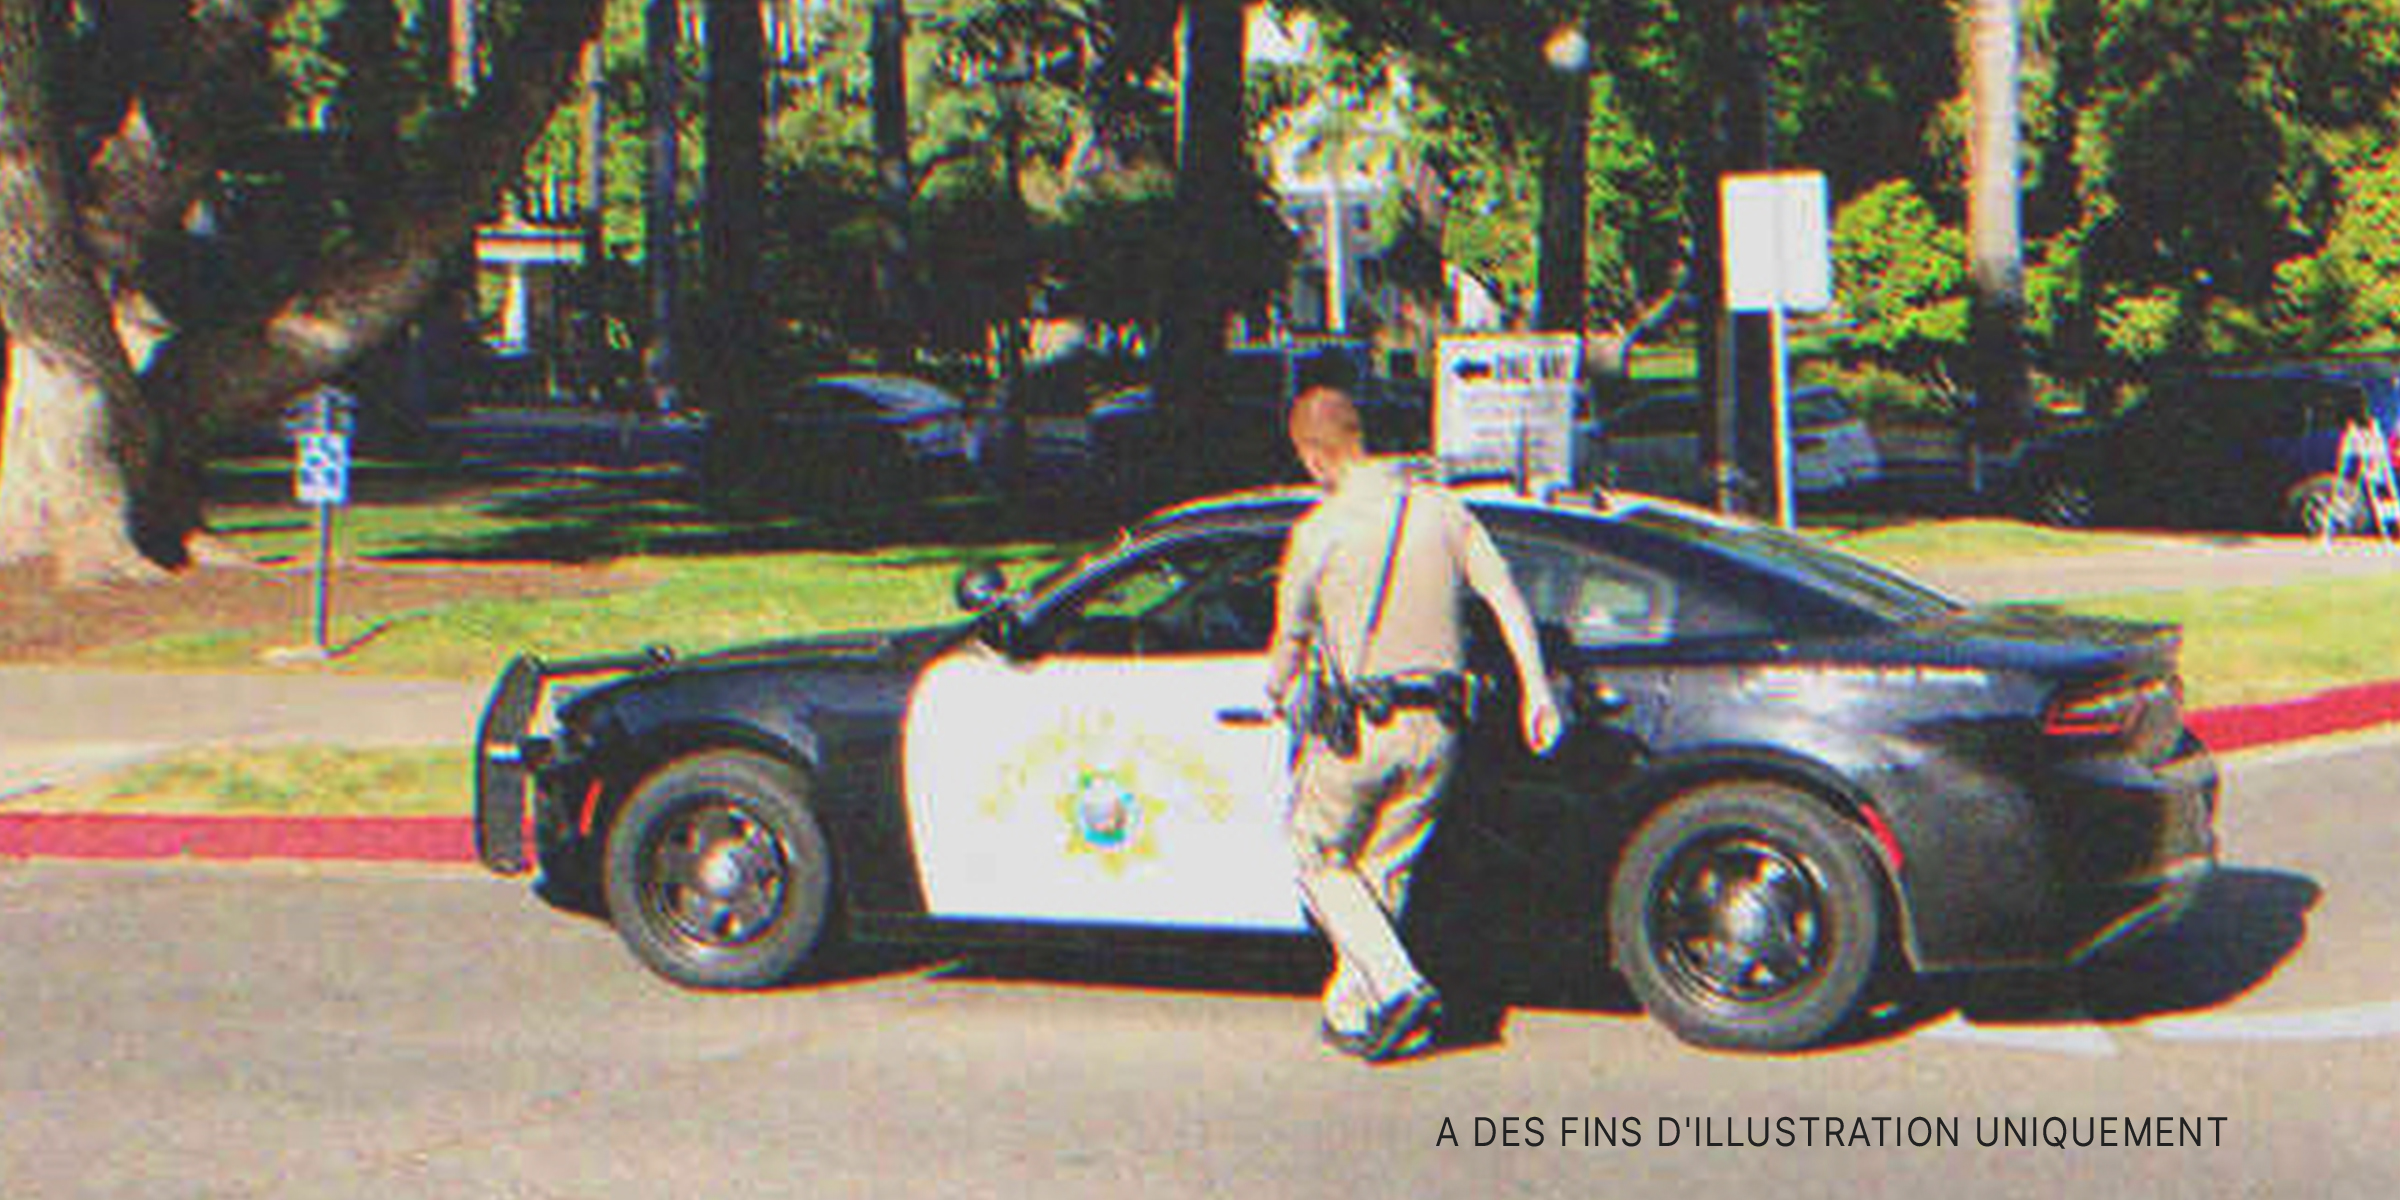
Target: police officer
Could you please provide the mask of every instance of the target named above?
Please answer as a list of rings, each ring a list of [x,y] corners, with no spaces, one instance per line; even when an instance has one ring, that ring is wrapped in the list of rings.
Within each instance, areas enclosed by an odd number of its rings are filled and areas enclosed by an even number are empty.
[[[1494,612],[1521,681],[1523,738],[1537,754],[1551,750],[1563,726],[1544,668],[1533,619],[1489,535],[1461,501],[1439,485],[1407,483],[1395,468],[1367,456],[1357,407],[1342,389],[1318,386],[1296,399],[1288,423],[1294,449],[1311,478],[1330,490],[1294,529],[1280,571],[1268,689],[1281,707],[1307,675],[1313,691],[1345,688],[1361,700],[1356,739],[1323,729],[1299,734],[1288,828],[1304,898],[1338,958],[1324,997],[1323,1038],[1338,1049],[1378,1062],[1413,1052],[1428,1042],[1441,1008],[1437,991],[1417,970],[1395,932],[1416,858],[1432,832],[1474,691],[1463,673],[1462,608],[1469,588]]]

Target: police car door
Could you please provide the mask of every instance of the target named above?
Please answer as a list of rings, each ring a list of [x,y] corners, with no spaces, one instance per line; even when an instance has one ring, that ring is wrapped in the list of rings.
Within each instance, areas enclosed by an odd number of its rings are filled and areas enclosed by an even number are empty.
[[[1091,573],[1031,617],[1008,654],[976,642],[935,663],[920,681],[905,728],[905,784],[921,879],[931,915],[956,918],[1150,924],[1223,929],[1301,929],[1302,919],[1281,824],[1288,790],[1287,733],[1265,710],[1264,688],[1280,530],[1215,531],[1148,544]]]

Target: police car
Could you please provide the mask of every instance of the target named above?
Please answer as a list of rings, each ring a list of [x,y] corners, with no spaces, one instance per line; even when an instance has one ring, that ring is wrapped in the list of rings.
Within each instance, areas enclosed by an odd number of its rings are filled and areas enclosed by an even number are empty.
[[[1652,1015],[1695,1044],[1772,1050],[1819,1042],[1868,1004],[1870,981],[1921,971],[2064,965],[2159,928],[2183,911],[2215,862],[2216,767],[2182,720],[2176,629],[2016,608],[1974,608],[1813,542],[1661,500],[1616,493],[1530,498],[1502,489],[1462,489],[1506,556],[1538,622],[1571,729],[1550,757],[1530,757],[1515,738],[1513,680],[1486,613],[1472,654],[1493,683],[1409,913],[1443,913],[1477,945],[1567,951],[1610,963]],[[961,619],[947,627],[795,642],[680,659],[665,651],[565,663],[518,658],[498,682],[479,733],[476,827],[485,864],[592,894],[640,961],[678,984],[707,988],[766,986],[795,977],[837,939],[1122,933],[1308,935],[1281,823],[1290,735],[1262,698],[1276,570],[1288,531],[1313,494],[1272,488],[1175,508],[1131,528],[1115,543],[1013,590],[987,568],[960,578]]]

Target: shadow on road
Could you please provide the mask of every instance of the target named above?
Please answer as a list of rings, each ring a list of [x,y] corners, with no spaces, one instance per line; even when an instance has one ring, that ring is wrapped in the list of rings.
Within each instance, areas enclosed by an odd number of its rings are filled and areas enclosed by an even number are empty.
[[[2205,884],[2193,907],[2177,925],[2121,953],[2068,970],[1957,976],[1924,981],[1915,998],[1859,1034],[1857,1041],[1898,1036],[1954,1012],[1980,1025],[2123,1024],[2223,1007],[2261,986],[2306,942],[2308,915],[2323,895],[2321,886],[2305,875],[2265,868],[2225,867]]]

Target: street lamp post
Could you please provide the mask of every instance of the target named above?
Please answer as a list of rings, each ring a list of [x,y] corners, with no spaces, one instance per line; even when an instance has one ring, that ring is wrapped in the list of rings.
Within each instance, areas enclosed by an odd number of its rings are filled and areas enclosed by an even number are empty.
[[[1577,334],[1579,351],[1585,320],[1587,280],[1586,229],[1588,218],[1588,142],[1590,122],[1590,46],[1580,19],[1559,27],[1544,45],[1545,60],[1558,79],[1561,116],[1541,175],[1540,250],[1536,326],[1542,330]]]

